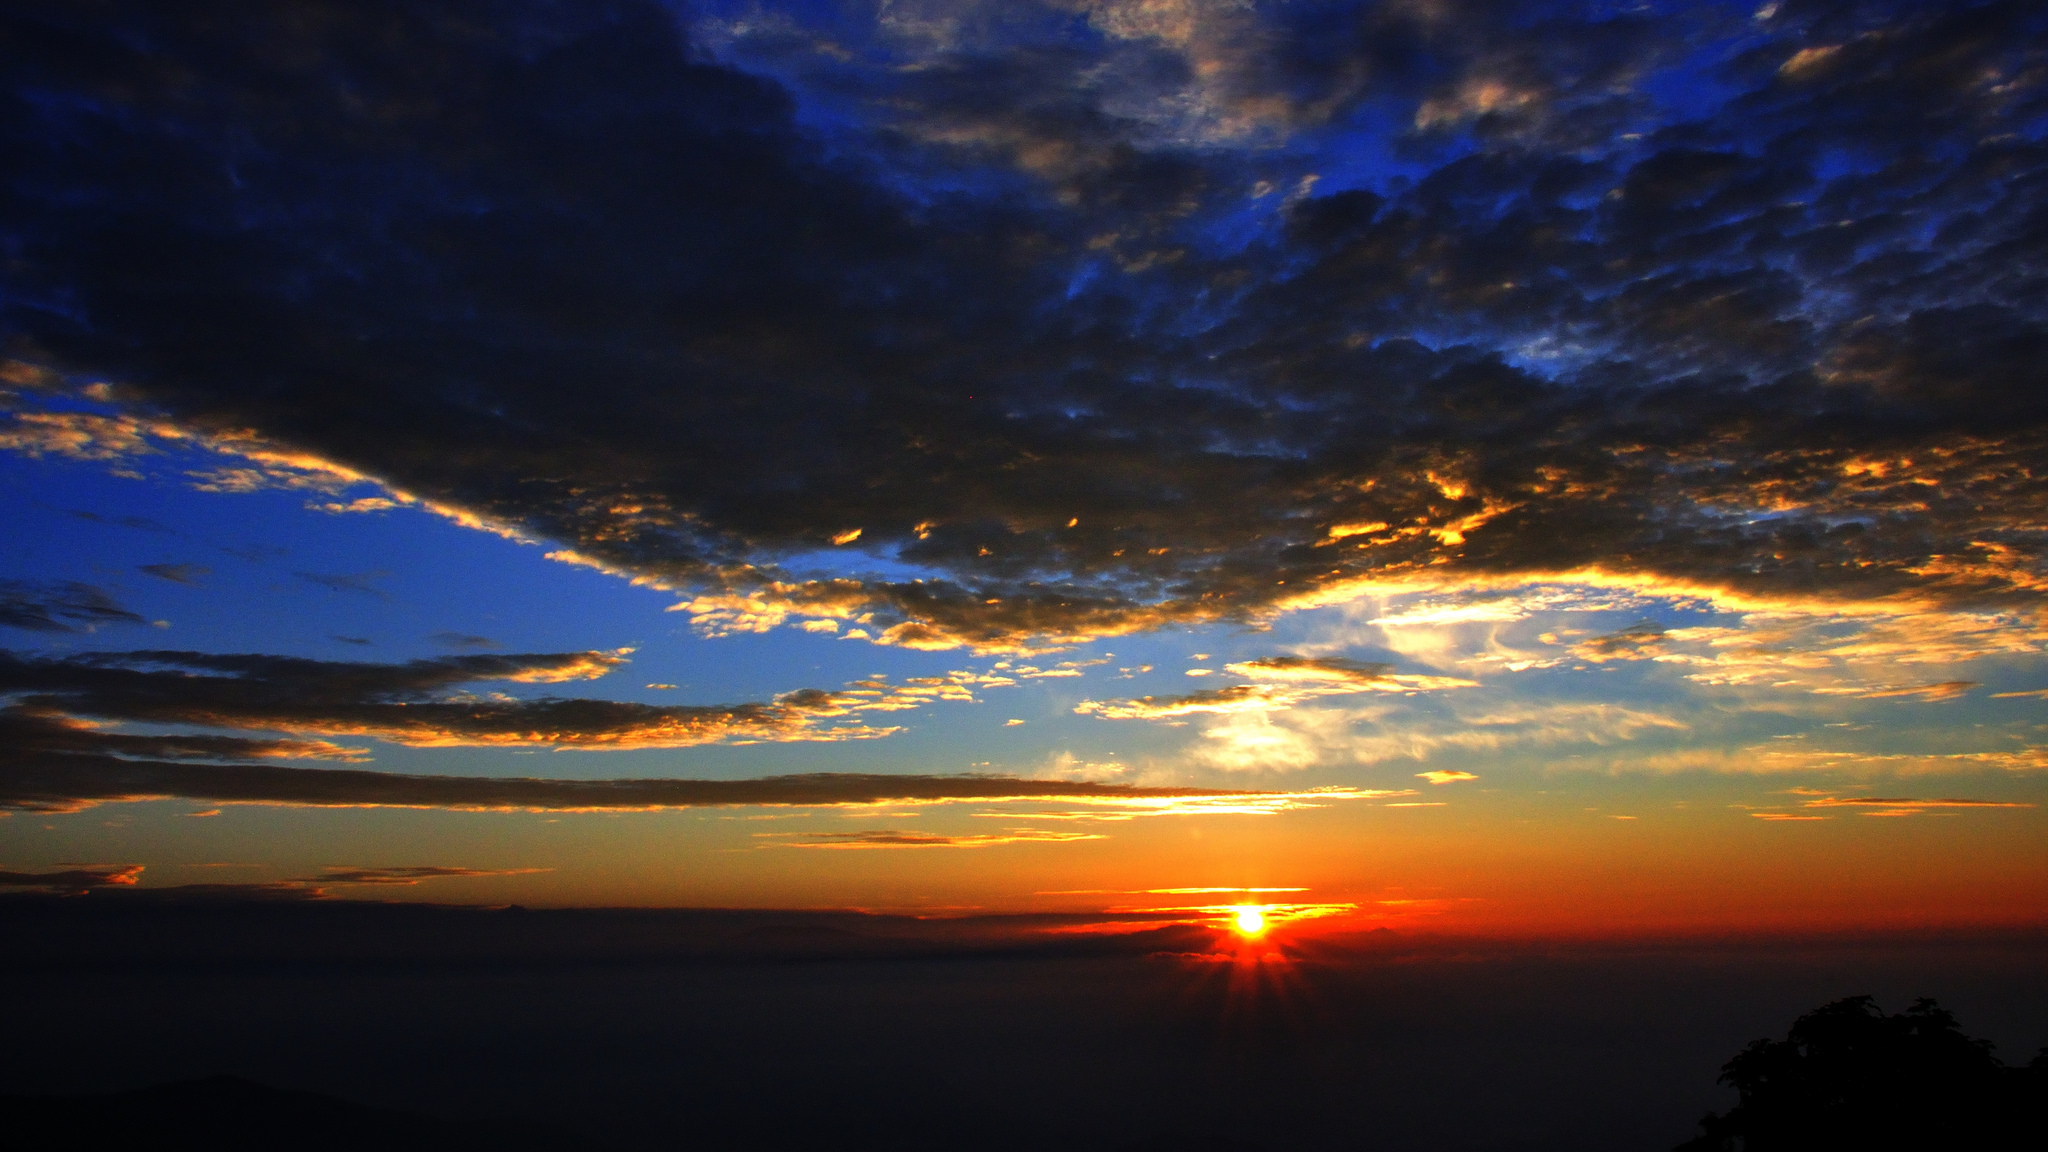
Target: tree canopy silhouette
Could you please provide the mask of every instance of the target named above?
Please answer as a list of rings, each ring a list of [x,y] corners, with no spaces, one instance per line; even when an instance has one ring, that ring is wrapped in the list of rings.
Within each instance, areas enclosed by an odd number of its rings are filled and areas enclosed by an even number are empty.
[[[1992,1052],[1992,1043],[1964,1035],[1953,1014],[1924,997],[1899,1014],[1886,1015],[1869,995],[1838,1000],[1799,1017],[1784,1040],[1757,1039],[1725,1064],[1719,1081],[1738,1089],[1739,1102],[1724,1114],[1709,1114],[1701,1120],[1702,1134],[1678,1147],[1677,1152],[1813,1152],[1828,1149],[2031,1149],[2048,1147],[2048,1048],[2024,1068],[2006,1068]]]

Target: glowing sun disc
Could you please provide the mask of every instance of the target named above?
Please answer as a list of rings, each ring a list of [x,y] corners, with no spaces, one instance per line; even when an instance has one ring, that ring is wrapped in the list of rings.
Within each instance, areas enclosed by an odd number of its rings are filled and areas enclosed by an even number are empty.
[[[1234,909],[1234,924],[1237,931],[1245,936],[1255,936],[1264,931],[1267,925],[1266,918],[1262,908],[1255,906],[1244,906]]]

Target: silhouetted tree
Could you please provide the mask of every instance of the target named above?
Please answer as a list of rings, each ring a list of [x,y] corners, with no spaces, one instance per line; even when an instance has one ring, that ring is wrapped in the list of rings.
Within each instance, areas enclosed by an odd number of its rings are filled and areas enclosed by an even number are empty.
[[[1992,1043],[1964,1035],[1953,1015],[1928,998],[1919,1000],[1901,1014],[1885,1015],[1869,995],[1842,999],[1799,1017],[1783,1041],[1758,1039],[1724,1065],[1720,1081],[1738,1089],[1739,1102],[1727,1112],[1703,1117],[1701,1135],[1679,1146],[1678,1152],[1821,1152],[1831,1149],[2037,1150],[2048,1146],[2048,1048],[2023,1069],[2007,1069],[1992,1052]]]

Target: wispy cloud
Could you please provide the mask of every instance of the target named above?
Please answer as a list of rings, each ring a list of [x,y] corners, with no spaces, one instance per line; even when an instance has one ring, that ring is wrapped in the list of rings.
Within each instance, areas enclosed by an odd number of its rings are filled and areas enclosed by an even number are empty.
[[[1226,671],[1258,682],[1176,695],[1149,696],[1115,701],[1082,701],[1073,711],[1109,719],[1170,719],[1200,714],[1216,715],[1284,710],[1311,698],[1369,692],[1419,692],[1478,686],[1475,681],[1440,675],[1395,673],[1389,664],[1366,664],[1345,659],[1284,656],[1226,664]]]
[[[192,564],[166,564],[141,565],[137,569],[144,573],[171,582],[191,586],[200,584],[211,571],[208,566]]]
[[[356,867],[345,866],[324,867],[318,876],[304,878],[292,882],[317,885],[413,886],[427,880],[450,878],[472,878],[538,874],[553,871],[547,868],[480,869],[446,866]]]
[[[78,892],[109,886],[135,886],[145,868],[141,865],[118,866],[81,866],[62,871],[42,872],[0,871],[0,887],[16,887],[39,888],[54,892]]]
[[[648,810],[696,807],[869,805],[886,802],[1063,801],[1138,813],[1268,813],[1351,798],[1350,790],[1270,793],[986,776],[810,774],[735,781],[652,778],[606,780],[413,775],[344,768],[308,768],[266,762],[281,758],[356,759],[360,753],[324,742],[213,736],[146,736],[101,731],[68,718],[16,707],[0,714],[0,806],[37,811],[73,811],[103,803],[182,798],[217,804],[259,804],[318,807],[400,807],[478,810]]]
[[[452,656],[393,664],[345,663],[259,655],[222,655],[169,651],[143,651],[36,660],[0,652],[0,692],[20,694],[37,708],[111,720],[286,731],[317,736],[365,736],[415,746],[677,747],[736,740],[842,740],[880,737],[896,730],[870,726],[859,719],[864,711],[901,709],[942,694],[943,686],[853,687],[842,694],[810,689],[787,693],[771,702],[724,705],[654,705],[586,698],[482,696],[456,691],[464,684],[493,681],[542,685],[598,678],[626,661],[622,654],[598,652]]]
[[[93,585],[72,581],[38,582],[0,579],[0,626],[44,633],[68,633],[89,632],[108,624],[147,624],[144,617],[124,608],[103,590]]]

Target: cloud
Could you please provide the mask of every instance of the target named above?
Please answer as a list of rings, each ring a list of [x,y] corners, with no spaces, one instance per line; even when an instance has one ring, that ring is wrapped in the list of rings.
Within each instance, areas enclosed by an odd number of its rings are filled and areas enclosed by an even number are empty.
[[[11,747],[0,761],[0,806],[40,811],[72,811],[102,803],[181,798],[221,803],[322,807],[388,807],[518,811],[638,811],[698,807],[785,806],[816,807],[883,803],[941,803],[998,800],[1066,800],[1162,811],[1190,804],[1189,811],[1224,812],[1247,806],[1280,811],[1274,804],[1303,804],[1301,798],[1270,800],[1265,794],[1184,788],[1162,788],[980,776],[815,774],[743,780],[702,780],[659,778],[600,780],[431,776],[275,765],[178,763],[97,755],[63,755]]]
[[[1117,701],[1084,701],[1074,707],[1076,713],[1111,719],[1168,719],[1200,714],[1224,714],[1285,709],[1310,698],[1366,692],[1414,692],[1478,686],[1474,681],[1454,677],[1392,673],[1392,664],[1360,663],[1346,659],[1281,656],[1227,664],[1225,670],[1263,683],[1234,685],[1179,695],[1149,696]],[[1207,670],[1195,669],[1189,675]]]
[[[1524,589],[1506,600],[1540,602],[1542,612],[1657,609],[1692,618],[1693,624],[1640,622],[1622,630],[1580,640],[1552,614],[1540,623],[1553,629],[1534,638],[1537,644],[1495,631],[1484,654],[1433,651],[1426,635],[1398,648],[1447,663],[1464,662],[1523,667],[1553,667],[1576,660],[1592,665],[1637,661],[1677,673],[1694,684],[1731,689],[1796,692],[1855,699],[1954,700],[1978,685],[1958,677],[1935,679],[1943,667],[1986,658],[2033,656],[2048,650],[2048,619],[2034,611],[1912,609],[1885,603],[1723,604],[1709,615],[1700,610],[1715,606],[1683,588],[1640,588],[1621,601],[1597,585],[1554,584]],[[1395,640],[1410,640],[1406,629]]]
[[[211,803],[328,807],[399,807],[473,810],[620,811],[749,806],[806,807],[974,802],[1066,802],[1115,818],[1155,815],[1272,814],[1387,793],[1331,788],[1276,792],[1109,784],[1084,779],[862,774],[813,774],[744,780],[645,778],[610,780],[433,776],[276,764],[275,760],[361,761],[363,753],[327,742],[209,735],[145,735],[107,731],[59,713],[18,705],[0,710],[0,807],[64,813],[106,803],[181,798]]]
[[[466,878],[537,874],[553,870],[545,868],[483,869],[441,866],[361,867],[330,866],[322,869],[319,876],[305,878],[294,882],[317,885],[412,886],[426,880],[446,878]]]
[[[1807,808],[1866,807],[1893,810],[1920,810],[1944,808],[2034,808],[2032,803],[1947,798],[1935,799],[1868,797],[1844,797],[1824,796],[1805,801],[1802,806]]]
[[[102,625],[116,623],[148,623],[143,617],[123,608],[103,590],[92,585],[73,581],[48,582],[0,580],[0,625],[41,633],[69,633],[92,632]]]
[[[0,738],[14,752],[188,760],[222,760],[234,762],[276,759],[307,759],[357,762],[368,758],[364,752],[322,740],[262,739],[204,734],[132,734],[108,731],[97,725],[50,710],[19,704],[0,709]]]
[[[96,523],[164,534],[174,534],[175,530],[160,522],[146,517],[136,516],[107,516],[85,510],[73,509],[65,509],[65,514],[74,518]]]
[[[1416,774],[1419,777],[1427,780],[1433,785],[1438,785],[1479,779],[1478,775],[1458,770],[1435,770]]]
[[[307,572],[293,572],[296,578],[334,591],[364,595],[387,601],[391,599],[389,593],[374,586],[371,581],[389,576],[388,572],[375,571],[355,574],[323,574]]]
[[[1190,762],[1229,771],[1288,771],[1340,764],[1368,765],[1398,760],[1425,761],[1439,754],[1494,754],[1520,747],[1560,745],[1607,745],[1687,729],[1685,722],[1648,710],[1605,704],[1539,703],[1505,705],[1430,713],[1303,706],[1283,711],[1248,710],[1227,715],[1205,727],[1187,753]]]
[[[0,653],[0,694],[15,694],[36,709],[129,722],[372,737],[410,746],[529,746],[583,748],[682,747],[723,741],[864,739],[884,736],[896,730],[867,725],[860,713],[911,708],[926,700],[966,694],[950,680],[892,686],[882,681],[859,681],[840,694],[810,688],[785,694],[772,702],[697,706],[644,704],[585,698],[482,696],[455,691],[463,684],[496,681],[545,685],[598,678],[625,661],[624,655],[600,652],[451,656],[393,664],[332,662],[273,656],[146,651],[44,659]]]
[[[142,865],[81,867],[55,872],[26,872],[0,871],[0,887],[20,887],[41,888],[55,892],[82,892],[99,887],[135,885],[144,869]]]
[[[1308,684],[1318,686],[1334,685],[1369,687],[1385,682],[1392,672],[1392,664],[1364,663],[1338,658],[1313,658],[1293,656],[1280,656],[1226,664],[1226,670],[1252,679]]]
[[[871,849],[974,848],[1021,843],[1060,843],[1103,838],[1098,834],[1025,828],[1018,828],[992,834],[970,835],[946,835],[896,831],[880,831],[833,833],[755,833],[756,838],[777,840],[784,847],[846,850]]]
[[[1584,574],[1752,604],[2041,609],[2048,403],[2011,387],[2048,364],[2045,307],[2030,280],[2044,176],[2036,15],[2020,0],[1750,14],[1716,8],[1633,11],[1457,0],[1428,4],[1124,4],[883,13],[678,24],[658,4],[311,3],[301,18],[244,20],[121,0],[91,9],[20,12],[0,27],[9,232],[2,448],[128,466],[208,451],[237,457],[187,478],[221,493],[279,486],[415,505],[670,590],[706,633],[829,622],[891,646],[1016,652],[1170,626],[1249,621],[1407,578],[1449,587]],[[833,548],[830,572],[793,571]]]
[[[1602,662],[1615,659],[1640,659],[1654,656],[1663,651],[1668,638],[1668,632],[1664,627],[1653,622],[1643,622],[1613,633],[1594,637],[1573,645],[1571,651],[1575,657],[1593,662]]]
[[[460,650],[488,649],[502,647],[499,643],[487,637],[461,633],[445,631],[435,633],[429,638],[442,647]]]
[[[138,570],[161,579],[175,583],[187,585],[198,585],[212,570],[207,566],[191,564],[153,564],[139,566]]]
[[[1730,757],[1710,753],[1683,758],[1671,767],[1682,768],[1704,767],[1725,771],[1779,773],[1809,771],[1844,771],[1862,774],[1913,775],[1952,773],[1988,769],[2023,773],[2048,769],[2048,746],[2034,745],[1989,751],[1912,753],[1873,752],[1854,749],[1826,749],[1805,747],[1794,741],[1779,741],[1740,750]]]
[[[1967,694],[1969,690],[1981,686],[1977,681],[1955,680],[1913,685],[1891,686],[1869,689],[1857,694],[1863,698],[1911,698],[1926,701],[1941,701],[1957,699]]]

